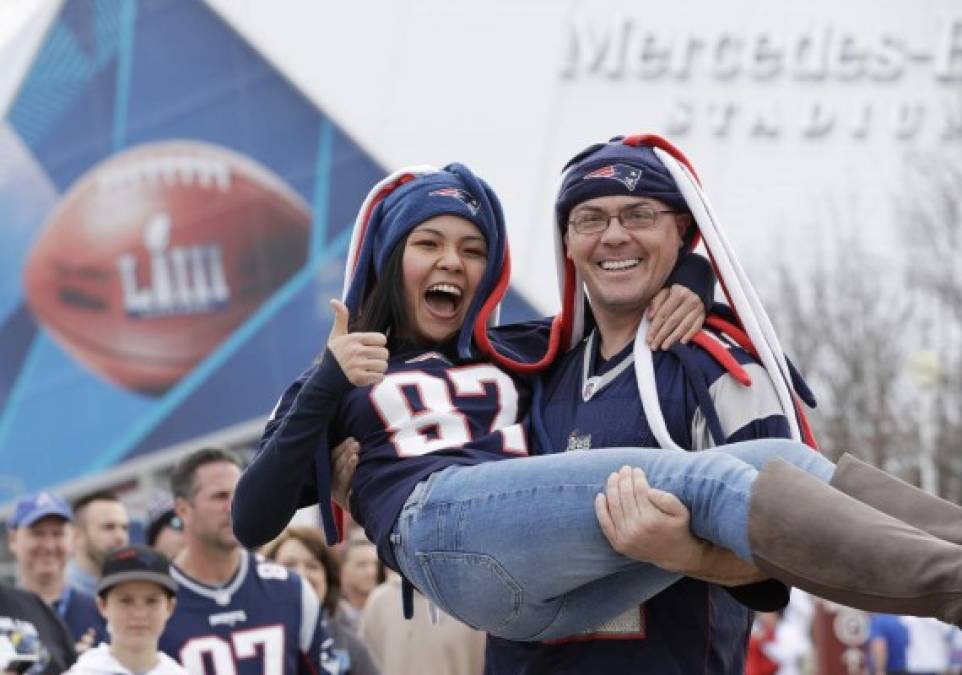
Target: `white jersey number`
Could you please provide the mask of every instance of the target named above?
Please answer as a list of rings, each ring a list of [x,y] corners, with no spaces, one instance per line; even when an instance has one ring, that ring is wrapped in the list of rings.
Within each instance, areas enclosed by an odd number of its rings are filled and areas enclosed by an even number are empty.
[[[518,393],[513,380],[504,372],[488,363],[449,369],[444,378],[417,371],[390,373],[371,391],[371,399],[391,436],[391,440],[401,456],[409,457],[461,446],[472,440],[468,421],[453,402],[451,392],[456,397],[484,396],[487,392],[486,385],[493,387],[498,397],[499,406],[491,425],[489,432],[501,431],[504,452],[527,455],[527,446],[521,425],[516,423],[518,412]],[[404,388],[416,388],[423,408],[415,412]]]
[[[284,653],[284,630],[282,626],[275,625],[235,631],[231,635],[231,643],[218,636],[210,635],[189,640],[180,651],[180,662],[188,672],[194,674],[206,673],[205,660],[213,666],[213,675],[236,675],[235,659],[262,658],[262,672],[266,675],[283,675]]]

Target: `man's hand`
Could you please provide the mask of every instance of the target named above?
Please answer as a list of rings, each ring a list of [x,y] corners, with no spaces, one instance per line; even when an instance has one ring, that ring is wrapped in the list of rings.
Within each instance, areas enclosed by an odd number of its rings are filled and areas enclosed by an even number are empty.
[[[614,550],[633,559],[651,563],[663,569],[713,583],[730,586],[752,583],[766,578],[755,566],[740,559],[733,553],[697,538],[691,532],[689,526],[690,514],[684,504],[674,495],[649,487],[643,470],[626,466],[609,476],[605,493],[596,496],[595,509],[602,530]]]
[[[334,448],[331,452],[331,495],[333,500],[345,510],[349,510],[349,502],[353,477],[357,467],[359,456],[359,444],[354,438],[348,437]]]
[[[389,353],[386,347],[387,341],[385,334],[374,332],[348,332],[349,312],[347,308],[342,302],[332,299],[330,303],[336,317],[328,341],[328,348],[332,353],[349,381],[356,386],[365,386],[375,384],[382,380],[388,364]]]
[[[696,294],[683,285],[674,285],[658,292],[649,304],[647,315],[651,324],[645,341],[651,349],[667,349],[680,340],[684,345],[701,330],[706,317],[704,304]]]
[[[595,510],[603,532],[615,551],[634,559],[654,564],[668,571],[685,572],[693,557],[699,557],[704,543],[694,538],[689,529],[689,511],[674,495],[650,488],[643,470],[626,466],[609,477],[605,493],[596,497]]]

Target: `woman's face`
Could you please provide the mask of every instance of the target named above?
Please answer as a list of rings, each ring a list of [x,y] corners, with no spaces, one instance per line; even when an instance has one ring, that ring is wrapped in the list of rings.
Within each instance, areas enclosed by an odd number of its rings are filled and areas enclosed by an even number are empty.
[[[485,270],[487,259],[487,245],[476,225],[461,217],[452,215],[440,215],[425,221],[412,230],[406,241],[402,262],[405,307],[410,326],[415,338],[434,343],[443,341],[458,332]]]
[[[300,540],[293,538],[288,538],[278,549],[274,558],[275,562],[294,571],[310,583],[319,598],[323,603],[328,587],[326,572],[322,564]]]
[[[128,649],[156,649],[159,638],[175,606],[175,600],[157,584],[145,581],[127,581],[118,584],[107,591],[105,599],[97,598],[98,605],[107,622],[112,644],[121,645]]]

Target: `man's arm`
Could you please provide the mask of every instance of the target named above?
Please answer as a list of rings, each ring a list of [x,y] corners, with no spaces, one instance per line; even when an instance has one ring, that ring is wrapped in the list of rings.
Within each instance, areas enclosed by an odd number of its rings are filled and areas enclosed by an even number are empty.
[[[617,473],[610,476],[604,494],[599,494],[596,500],[596,513],[603,532],[616,551],[629,557],[654,564],[661,568],[712,583],[729,586],[742,585],[762,580],[766,577],[753,565],[742,560],[729,551],[697,538],[690,531],[688,510],[675,495],[649,487],[643,471],[637,468],[624,467]]]
[[[666,569],[725,586],[741,586],[765,579],[754,566],[740,559],[729,551],[697,539],[691,533],[679,531],[688,527],[688,511],[674,496],[663,493],[652,500],[648,495],[658,495],[660,491],[649,489],[646,482],[639,486],[639,495],[631,497],[634,485],[631,481],[619,485],[624,498],[618,497],[605,503],[609,510],[614,503],[617,510],[607,512],[598,505],[598,519],[608,518],[606,534],[616,550],[637,559],[653,563]],[[738,357],[752,377],[752,386],[744,386],[717,366],[707,366],[705,372],[710,381],[709,393],[720,423],[726,434],[726,443],[759,438],[788,436],[788,426],[770,378],[762,366],[752,361],[741,350],[733,350],[732,355]],[[706,449],[714,446],[703,411],[699,408],[694,411],[690,431],[693,451]],[[678,516],[670,519],[662,514],[666,509]],[[620,501],[627,503],[627,508],[617,508]]]

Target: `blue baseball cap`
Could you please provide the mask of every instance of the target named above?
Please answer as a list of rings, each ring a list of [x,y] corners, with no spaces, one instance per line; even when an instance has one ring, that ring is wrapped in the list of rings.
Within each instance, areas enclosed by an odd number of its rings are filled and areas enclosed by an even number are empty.
[[[49,492],[41,492],[25,497],[17,502],[12,516],[9,522],[9,526],[14,529],[22,527],[29,527],[41,519],[50,516],[60,517],[66,521],[72,521],[73,515],[71,507],[61,498]]]

